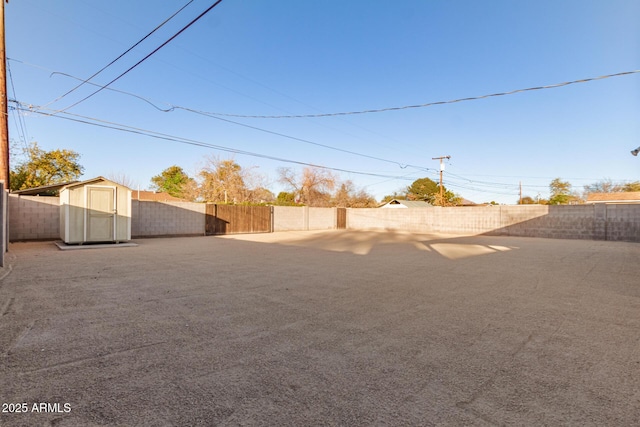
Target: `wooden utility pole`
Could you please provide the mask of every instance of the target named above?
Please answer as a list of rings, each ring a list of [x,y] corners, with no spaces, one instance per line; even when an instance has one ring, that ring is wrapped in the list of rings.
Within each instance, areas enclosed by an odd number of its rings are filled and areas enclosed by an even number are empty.
[[[439,182],[440,188],[440,205],[444,207],[444,198],[443,181],[443,177],[444,165],[443,160],[445,159],[449,159],[452,157],[448,155],[447,156],[435,157],[431,159],[434,160],[439,160],[440,162],[440,184]]]
[[[522,202],[522,184],[520,180],[519,185],[519,203],[521,206]]]
[[[7,81],[6,76],[6,54],[5,45],[4,6],[5,0],[0,0],[0,93],[0,116],[0,180],[4,181],[6,190],[10,188],[9,181],[10,174],[9,155],[8,113]]]

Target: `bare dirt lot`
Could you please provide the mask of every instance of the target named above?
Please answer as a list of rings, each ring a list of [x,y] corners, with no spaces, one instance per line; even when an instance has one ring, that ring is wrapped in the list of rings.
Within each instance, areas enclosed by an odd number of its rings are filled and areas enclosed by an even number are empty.
[[[470,237],[381,232],[332,231],[279,233],[258,235],[137,240],[138,247],[61,251],[51,242],[12,244],[0,288],[0,422],[1,426],[204,425],[640,425],[640,244],[496,237]]]

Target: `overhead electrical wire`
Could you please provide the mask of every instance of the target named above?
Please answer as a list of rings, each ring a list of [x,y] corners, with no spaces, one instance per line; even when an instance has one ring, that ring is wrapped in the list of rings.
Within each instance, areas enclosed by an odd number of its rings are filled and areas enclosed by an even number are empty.
[[[217,116],[213,116],[209,115],[205,112],[199,111],[191,108],[164,103],[168,107],[162,108],[159,101],[155,101],[133,93],[109,87],[104,89],[132,97],[140,100],[161,112],[171,112],[177,109],[225,121],[239,125],[274,134],[315,145],[323,146],[323,147],[337,150],[353,154],[360,155],[363,153],[356,153],[351,151],[333,147],[294,137],[279,133],[232,121],[223,119]],[[22,61],[7,57],[8,61],[13,61],[48,71],[53,75],[61,75],[76,80],[83,81],[83,79],[64,72],[56,71]],[[402,168],[409,166],[414,167],[413,165],[406,165],[399,162],[389,161],[390,162],[396,164]],[[94,86],[103,87],[96,83],[87,81],[85,83]],[[39,106],[33,108],[43,108],[49,105],[48,103],[41,107]],[[377,158],[366,155],[365,156],[376,159]],[[365,130],[368,129],[358,126]]]
[[[225,113],[207,112],[205,114],[229,117],[260,119],[283,119],[306,118],[315,118],[365,114],[412,109],[423,108],[437,105],[441,105],[478,100],[494,97],[506,96],[525,92],[557,88],[575,84],[584,83],[605,79],[635,74],[640,73],[640,70],[628,71],[594,77],[542,86],[532,87],[504,92],[488,94],[479,96],[462,98],[444,101],[439,101],[420,104],[354,111],[342,112],[312,114],[290,115],[246,115]]]
[[[506,92],[446,101],[433,102],[419,105],[349,112],[306,115],[276,116],[250,116],[208,112],[169,104],[170,108],[162,109],[148,99],[141,96],[107,87],[117,79],[103,86],[87,81],[82,82],[100,87],[94,94],[102,90],[107,89],[135,97],[163,112],[169,112],[178,109],[197,114],[202,115],[245,127],[283,137],[355,155],[395,164],[403,168],[409,167],[428,172],[432,169],[413,165],[406,165],[393,161],[338,148],[241,123],[219,117],[220,116],[246,118],[307,118],[372,113],[446,104],[514,94],[528,91],[555,88],[578,83],[582,83],[614,77],[640,73],[640,69],[624,72],[544,86],[522,89]],[[362,172],[329,167],[250,152],[172,136],[151,131],[133,128],[123,125],[112,124],[106,125],[68,117],[60,117],[70,120],[123,131],[137,133],[157,138],[173,140],[177,142],[217,149],[234,153],[260,157],[279,161],[316,167],[350,173],[396,179],[406,179],[406,175],[400,177]],[[515,185],[482,181],[476,181],[457,175],[448,173],[473,184],[488,187],[499,188],[509,191],[508,187],[515,187]],[[518,191],[514,189],[512,193],[484,190],[453,182],[449,182],[449,186],[495,194],[514,194]],[[33,105],[28,108],[20,107],[24,111],[28,111],[48,116],[55,116],[78,103],[64,109],[48,113],[40,111],[34,111]],[[127,72],[134,68],[158,50],[158,48],[129,70]],[[547,186],[524,185],[528,187],[542,188]],[[65,73],[55,72],[72,78],[78,78]],[[101,121],[96,119],[78,116],[88,120]],[[209,9],[205,13],[223,0],[219,0]],[[168,39],[160,48],[172,40]],[[122,126],[129,129],[117,127]]]
[[[162,112],[169,112],[178,109],[191,113],[201,115],[221,121],[244,127],[296,141],[329,149],[361,157],[371,159],[396,165],[402,169],[409,167],[420,170],[428,170],[423,167],[415,165],[407,164],[379,157],[340,148],[285,134],[223,118],[216,116],[212,116],[200,111],[191,108],[174,105],[167,109],[163,109],[150,100],[141,96],[131,93],[112,88],[103,88],[105,89],[137,98],[147,103],[156,109]],[[31,111],[44,109],[47,106],[32,106],[28,109]],[[61,72],[55,72],[53,73],[66,76],[71,78],[78,79],[77,77]],[[87,82],[87,84],[102,87],[92,82]],[[55,114],[63,111],[58,110],[47,114]]]
[[[493,182],[485,181],[473,180],[451,172],[447,172],[447,177],[452,177],[463,180],[473,185],[490,187],[497,188],[504,188],[506,189],[514,187],[519,187],[520,184]],[[548,188],[548,186],[530,185],[522,185],[529,187],[543,187]]]
[[[206,148],[243,155],[282,162],[352,174],[384,178],[383,183],[392,180],[403,180],[408,182],[414,179],[408,177],[415,174],[415,172],[399,176],[345,169],[333,167],[279,157],[205,142],[121,124],[100,119],[66,112],[61,115],[35,110],[16,100],[10,100],[18,105],[16,109],[22,111],[27,111],[36,114],[75,122],[149,137],[178,143]],[[496,195],[517,195],[517,189],[510,192],[481,189],[446,180],[445,186]],[[432,168],[421,168],[427,172],[437,172]],[[462,179],[467,178],[456,175]]]
[[[62,99],[72,93],[97,76],[131,51],[152,35],[176,16],[190,4],[195,0],[189,0],[187,3],[158,25],[150,32],[143,37],[117,57],[92,75],[86,79],[81,79],[81,83],[71,89],[45,105],[44,107],[48,106]]]
[[[20,113],[15,109],[14,119],[16,122],[16,127],[20,136],[20,139],[25,149],[27,148],[28,140],[27,128],[24,119]],[[16,97],[16,92],[12,74],[10,65],[7,60],[7,71],[9,76],[9,80],[14,98]]]
[[[218,0],[210,6],[176,33],[128,69],[105,85],[100,87],[99,89],[84,98],[65,108],[54,112],[57,114],[65,111],[81,103],[105,89],[112,84],[134,69],[169,43],[218,5],[222,2],[222,0]]]
[[[137,95],[133,93],[109,87],[110,88],[103,87],[103,89],[133,97],[138,99],[148,104],[154,108],[162,112],[169,112],[175,109],[172,105],[169,108],[163,109],[147,98]],[[83,81],[81,79],[72,75],[62,72],[56,71],[52,71],[50,75],[60,75],[74,79]],[[85,83],[93,86],[102,87],[102,86],[96,83],[85,81]],[[50,104],[46,104],[43,106],[39,106],[36,108],[45,108]],[[8,60],[13,61],[17,61],[9,57]],[[35,65],[29,64],[33,66]]]
[[[85,82],[100,88],[96,93],[101,90],[106,89],[134,97],[143,101],[162,112],[170,112],[179,109],[188,112],[205,116],[248,128],[294,140],[354,155],[390,163],[398,165],[401,168],[411,167],[419,170],[428,171],[431,169],[409,164],[403,164],[399,162],[339,148],[273,131],[219,117],[258,118],[296,118],[330,116],[352,114],[350,113],[333,113],[317,115],[297,116],[247,116],[208,112],[187,107],[169,104],[169,108],[162,108],[147,98],[132,93],[111,88],[91,82]],[[505,93],[485,95],[478,97],[462,98],[457,100],[436,102],[417,106],[397,107],[386,109],[357,112],[352,112],[355,114],[370,112],[388,111],[393,109],[416,108],[422,106],[438,105],[473,100],[486,98],[494,96],[501,96],[535,90],[565,86],[570,84],[581,83],[618,76],[640,73],[640,70],[632,70],[634,71],[623,72],[596,77],[532,88],[520,89]],[[55,71],[51,74],[57,74],[80,80],[79,78],[66,73]],[[462,179],[482,185],[482,181],[475,181],[461,177]],[[24,63],[11,58],[8,60]],[[499,183],[490,183],[496,185],[506,185]],[[51,114],[65,111],[59,110]],[[29,111],[33,111],[33,105]],[[528,187],[535,187],[529,184]]]
[[[63,119],[85,124],[146,136],[154,138],[196,146],[243,155],[262,158],[281,162],[313,167],[347,173],[384,178],[401,179],[407,179],[401,176],[388,175],[377,173],[358,171],[321,165],[307,162],[300,161],[259,153],[208,143],[196,140],[130,126],[67,112],[62,115],[53,112],[49,113],[42,111],[35,111],[28,108],[18,101],[11,100],[18,104],[18,109],[24,111],[29,111],[34,114]]]
[[[409,167],[423,169],[423,167],[407,164],[403,164],[399,162],[386,159],[352,151],[319,143],[273,131],[246,124],[215,116],[211,116],[193,109],[182,107],[174,106],[174,108],[179,109],[213,118],[219,120],[255,130],[289,139],[338,151],[366,158],[394,164],[398,166],[402,169]]]

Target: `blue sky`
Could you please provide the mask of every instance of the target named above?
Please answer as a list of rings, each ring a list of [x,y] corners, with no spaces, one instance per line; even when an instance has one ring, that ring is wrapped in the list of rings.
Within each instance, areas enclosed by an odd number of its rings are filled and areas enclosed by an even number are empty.
[[[93,74],[189,1],[14,0],[5,5],[6,41],[11,77],[8,96],[32,111],[9,112],[10,138],[19,145],[36,140],[45,149],[68,148],[80,152],[86,178],[123,173],[143,189],[150,186],[150,178],[175,163],[194,176],[208,155],[231,159],[264,175],[274,193],[284,189],[277,181],[277,167],[301,169],[301,165],[197,146],[96,126],[96,119],[118,128],[127,126],[197,142],[344,170],[338,174],[379,199],[423,176],[437,180],[439,164],[431,158],[450,154],[445,171],[445,187],[475,202],[517,203],[519,182],[525,195],[547,197],[550,180],[559,177],[570,182],[576,191],[599,180],[640,181],[640,159],[629,152],[640,145],[640,73],[563,87],[458,103],[377,113],[311,118],[266,119],[200,115],[183,109],[161,112],[173,105],[213,113],[245,115],[300,115],[358,111],[453,100],[640,69],[640,2],[634,0],[584,1],[372,1],[226,0],[163,48],[109,87],[121,91],[104,90],[64,112],[59,112],[97,90],[87,84],[57,102],[51,102]],[[214,2],[194,0],[175,18],[131,52],[91,81],[97,84],[108,83],[152,51]],[[358,154],[332,150],[317,143]],[[89,125],[68,118],[95,123]]]

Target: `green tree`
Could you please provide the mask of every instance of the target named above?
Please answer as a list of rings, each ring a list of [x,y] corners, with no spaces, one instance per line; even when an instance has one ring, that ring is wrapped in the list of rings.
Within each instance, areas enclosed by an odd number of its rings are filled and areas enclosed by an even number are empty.
[[[640,181],[636,181],[627,183],[621,185],[621,191],[628,192],[636,192],[640,191]]]
[[[572,187],[570,183],[566,181],[563,181],[559,178],[555,178],[557,179],[552,180],[549,186],[551,195],[548,204],[551,205],[556,205],[574,203],[579,201],[579,199],[572,191]]]
[[[438,206],[448,206],[460,204],[461,198],[452,192],[448,190],[443,185],[443,197],[441,200],[440,191],[440,187],[438,183],[428,178],[421,178],[414,181],[406,190],[407,200],[423,200]]]
[[[74,151],[66,149],[59,149],[48,151],[41,149],[35,141],[23,150],[24,161],[18,163],[17,166],[10,171],[10,187],[13,191],[42,186],[62,183],[76,180],[82,175],[84,168],[79,163],[80,154]]]
[[[296,205],[295,196],[296,195],[292,192],[283,192],[285,191],[278,193],[276,201],[276,204],[282,206],[292,206]]]
[[[406,190],[407,199],[412,200],[423,200],[432,203],[435,201],[435,195],[440,193],[440,189],[438,183],[428,178],[421,178],[414,181]]]
[[[528,196],[523,196],[521,200],[520,199],[518,204],[536,204],[536,202],[532,197]]]
[[[191,186],[192,188],[195,184],[193,179],[188,176],[181,167],[174,165],[164,170],[158,175],[151,178],[152,186],[155,191],[165,192],[175,197],[193,199]]]

